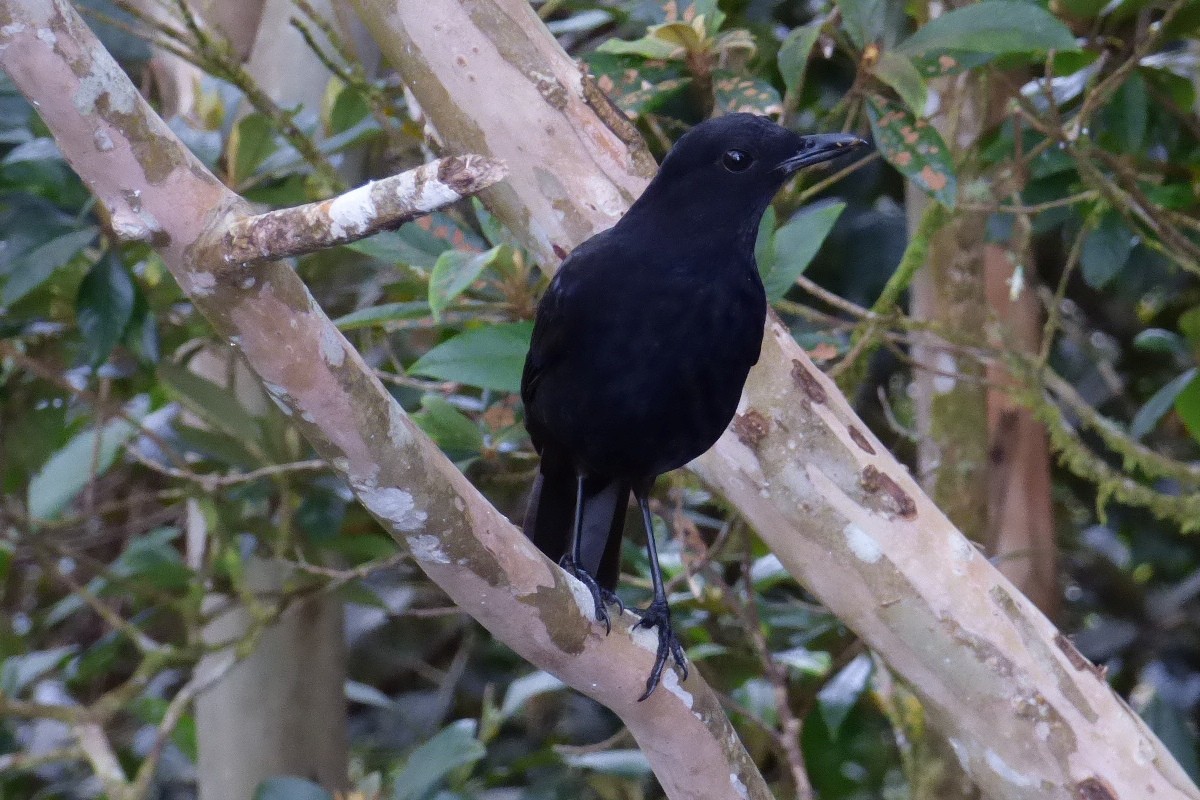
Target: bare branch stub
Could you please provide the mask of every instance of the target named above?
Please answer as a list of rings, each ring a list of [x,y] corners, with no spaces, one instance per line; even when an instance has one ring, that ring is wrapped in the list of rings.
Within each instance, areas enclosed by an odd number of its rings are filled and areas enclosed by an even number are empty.
[[[445,207],[492,185],[507,176],[507,167],[499,160],[476,155],[446,157],[382,180],[372,182],[328,200],[243,218],[233,223],[223,237],[225,263],[232,265],[243,265],[305,254],[358,240]]]

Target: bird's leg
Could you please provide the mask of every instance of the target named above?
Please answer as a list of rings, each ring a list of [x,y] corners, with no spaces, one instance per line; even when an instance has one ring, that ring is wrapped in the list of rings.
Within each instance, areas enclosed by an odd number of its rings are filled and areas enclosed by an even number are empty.
[[[582,565],[582,526],[585,477],[580,473],[577,477],[577,490],[571,548],[568,554],[564,554],[560,562],[561,566],[584,584],[591,594],[594,603],[596,620],[605,624],[606,634],[611,632],[611,622],[606,603],[615,599],[615,595],[601,588],[595,579]]]
[[[634,627],[657,628],[658,644],[655,663],[647,679],[645,692],[639,698],[639,702],[649,697],[658,685],[669,655],[682,671],[685,681],[688,675],[688,670],[681,646],[671,626],[670,612],[657,554],[653,525],[646,492],[634,490],[641,510],[647,538],[647,549],[649,557],[653,590],[653,598],[650,606],[643,611],[636,612],[642,617]]]

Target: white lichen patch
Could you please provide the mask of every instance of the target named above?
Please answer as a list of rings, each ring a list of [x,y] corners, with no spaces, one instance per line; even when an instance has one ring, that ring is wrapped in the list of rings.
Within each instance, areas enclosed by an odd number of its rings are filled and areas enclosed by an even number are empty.
[[[961,769],[965,772],[969,772],[969,761],[967,751],[963,744],[959,740],[952,738],[948,738],[947,740],[956,758]],[[947,657],[947,664],[950,660]]]
[[[586,586],[579,580],[568,574],[567,585],[578,608],[581,615],[589,622],[594,620],[595,616],[595,607],[593,599],[590,592]]]
[[[877,542],[863,529],[853,523],[848,523],[843,529],[843,534],[852,553],[861,560],[867,563],[877,563],[882,556],[882,551]]]
[[[14,22],[0,27],[0,37],[8,38],[13,37],[25,31],[26,25],[21,22]]]
[[[413,556],[419,561],[443,564],[448,564],[452,561],[443,549],[439,538],[430,534],[421,534],[409,540],[410,548]]]
[[[985,760],[988,766],[1000,777],[1012,785],[1018,787],[1028,787],[1036,784],[1036,779],[1010,766],[994,751],[990,749],[985,753]]]
[[[371,513],[391,523],[399,530],[409,532],[420,530],[428,518],[427,513],[416,508],[414,499],[411,493],[395,487],[369,489],[361,492],[359,496],[361,501]]]
[[[334,367],[340,367],[345,360],[345,352],[342,342],[342,337],[331,321],[325,320],[321,334],[321,348],[324,359],[330,365]]]
[[[107,152],[113,150],[114,144],[110,136],[106,130],[102,128],[97,128],[93,133],[93,139],[96,149],[101,152]]]
[[[957,362],[948,352],[938,352],[935,361],[935,374],[932,383],[933,388],[936,394],[944,394],[953,390],[956,386]]]
[[[956,531],[952,530],[948,534],[948,541],[953,560],[951,565],[953,573],[960,576],[966,573],[965,565],[971,561],[976,555],[976,549],[966,538]]]
[[[397,175],[392,188],[394,195],[400,203],[423,211],[436,209],[457,201],[461,196],[448,185],[432,177],[426,170],[422,182],[418,185],[417,176],[418,169]]]
[[[132,114],[137,107],[138,97],[136,89],[113,59],[106,52],[94,52],[89,72],[80,79],[72,101],[77,111],[88,116],[97,112],[96,104],[102,97],[106,98],[106,111],[122,114]]]
[[[649,629],[640,627],[630,629],[630,635],[635,644],[652,653],[657,653],[658,645],[658,635],[656,629]],[[590,603],[590,594],[588,597]]]
[[[736,773],[730,773],[730,785],[734,792],[740,797],[748,800],[749,796],[748,788]]]
[[[693,708],[694,699],[692,694],[682,687],[678,675],[674,669],[667,669],[663,674],[661,680],[662,687],[680,699],[689,710]]]
[[[334,199],[329,207],[330,227],[331,234],[336,237],[352,236],[364,230],[375,218],[377,213],[375,204],[371,196],[372,183],[368,184],[345,193]]]
[[[188,273],[186,281],[188,285],[188,293],[194,296],[202,297],[210,295],[214,292],[216,284],[216,279],[213,273],[198,271]]]
[[[288,394],[283,386],[267,381],[263,381],[264,388],[267,390],[268,395],[280,411],[286,416],[292,416],[292,410],[288,401]]]
[[[57,37],[53,30],[49,28],[39,28],[36,34],[38,39],[52,48],[57,42]]]
[[[412,435],[406,423],[406,417],[403,410],[397,402],[393,401],[388,405],[389,423],[388,435],[390,443],[397,448],[406,448],[412,443]]]

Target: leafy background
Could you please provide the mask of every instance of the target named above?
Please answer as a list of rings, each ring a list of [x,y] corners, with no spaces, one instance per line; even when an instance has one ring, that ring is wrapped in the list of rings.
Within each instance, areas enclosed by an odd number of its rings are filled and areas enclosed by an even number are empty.
[[[906,459],[914,454],[909,336],[921,323],[904,314],[907,191],[927,194],[941,213],[970,208],[987,214],[989,240],[1031,255],[1013,260],[1011,287],[1036,294],[1049,312],[1043,359],[995,346],[980,358],[1014,364],[1017,397],[1046,422],[1063,461],[1052,472],[1061,625],[1166,743],[1193,778],[1200,779],[1200,552],[1195,535],[1200,474],[1200,131],[1196,113],[1199,2],[986,0],[928,19],[924,6],[887,0],[677,0],[544,0],[537,12],[662,155],[688,126],[712,114],[745,110],[771,115],[800,131],[849,130],[872,137],[877,154],[789,184],[765,218],[756,250],[771,300],[802,344],[837,375],[878,434]],[[293,428],[208,329],[148,247],[115,245],[103,210],[66,165],[38,117],[6,80],[0,81],[0,693],[0,797],[76,798],[101,795],[56,709],[108,709],[103,727],[129,771],[147,767],[153,797],[194,796],[197,728],[189,711],[159,727],[199,655],[205,591],[244,592],[248,563],[265,554],[293,563],[295,573],[277,602],[260,607],[264,627],[295,599],[331,594],[345,603],[354,797],[660,797],[644,759],[608,712],[526,665],[451,606],[312,456]],[[655,495],[663,565],[689,656],[721,694],[749,750],[782,797],[806,774],[821,799],[933,797],[941,756],[913,695],[793,580],[722,501],[682,472],[661,480]],[[417,422],[498,506],[516,520],[535,467],[515,394],[543,276],[514,238],[477,203],[469,203],[347,247],[297,260],[296,269]],[[154,23],[96,3],[91,20],[139,84],[153,52],[131,27],[205,67],[195,105],[169,120],[205,164],[252,201],[276,207],[304,202],[338,191],[351,161],[378,175],[424,160],[419,129],[392,75],[369,76],[328,39],[332,29],[297,3],[296,20],[337,71],[320,108],[276,108],[212,36],[177,20]],[[956,153],[929,118],[944,82],[959,75],[1006,93],[977,145]],[[622,596],[644,604],[650,580],[640,543],[626,542]],[[261,800],[330,797],[301,776],[276,776],[258,787]],[[197,559],[184,541],[187,513],[201,514],[213,536]],[[869,307],[886,317],[884,328],[864,322]]]

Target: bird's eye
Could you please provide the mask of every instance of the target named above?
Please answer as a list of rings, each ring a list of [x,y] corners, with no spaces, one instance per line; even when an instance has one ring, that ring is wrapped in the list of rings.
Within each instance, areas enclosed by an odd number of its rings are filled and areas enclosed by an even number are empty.
[[[750,167],[754,160],[752,156],[742,150],[734,149],[730,149],[723,154],[722,159],[722,165],[731,172],[740,172],[744,171]]]

